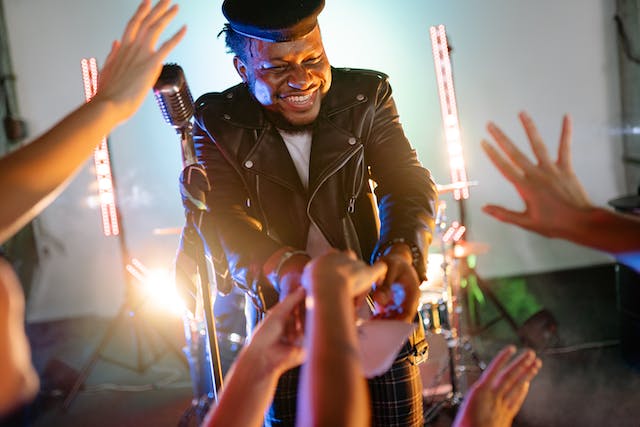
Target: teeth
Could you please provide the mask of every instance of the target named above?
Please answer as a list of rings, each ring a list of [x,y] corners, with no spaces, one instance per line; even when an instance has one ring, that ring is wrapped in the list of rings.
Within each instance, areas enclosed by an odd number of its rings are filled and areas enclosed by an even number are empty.
[[[296,103],[304,103],[308,101],[311,97],[311,94],[307,94],[309,95],[299,96],[288,96],[287,99],[289,102]]]

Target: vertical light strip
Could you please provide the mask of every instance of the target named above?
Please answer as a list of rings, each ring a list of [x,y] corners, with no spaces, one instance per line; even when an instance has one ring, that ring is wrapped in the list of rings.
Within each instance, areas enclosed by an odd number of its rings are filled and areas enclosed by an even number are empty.
[[[116,202],[107,140],[105,135],[94,152],[94,160],[96,175],[98,186],[98,194],[101,207],[103,230],[105,236],[119,235],[119,227],[116,206]],[[98,73],[96,58],[82,58],[81,64],[86,103],[90,101],[97,91]]]
[[[469,193],[465,165],[462,148],[460,131],[451,65],[448,48],[448,44],[444,25],[430,27],[430,33],[437,81],[442,115],[443,124],[448,151],[451,179],[453,184],[460,184],[460,188],[454,189],[454,196],[457,201],[461,198],[468,199]]]

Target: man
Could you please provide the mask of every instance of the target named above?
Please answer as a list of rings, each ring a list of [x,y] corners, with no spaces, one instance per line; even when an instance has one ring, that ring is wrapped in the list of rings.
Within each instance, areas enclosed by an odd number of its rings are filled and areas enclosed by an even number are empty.
[[[385,281],[372,292],[377,315],[412,321],[416,314],[420,281],[425,279],[426,255],[433,228],[436,189],[428,171],[421,166],[400,125],[386,75],[372,71],[331,68],[322,44],[317,18],[325,3],[321,0],[225,0],[222,10],[229,22],[224,28],[228,48],[234,53],[234,65],[243,82],[223,92],[203,95],[196,103],[194,140],[199,161],[204,165],[213,187],[206,197],[209,210],[199,223],[215,259],[225,259],[233,279],[246,293],[259,315],[298,286],[306,262],[330,248],[354,251],[361,259],[384,262],[387,266]],[[369,381],[374,425],[422,426],[422,395],[415,355],[420,337],[413,337],[401,351],[390,371]],[[295,421],[295,398],[298,376],[295,370],[282,376],[266,422],[275,425],[292,425]],[[368,180],[376,181],[377,210]]]

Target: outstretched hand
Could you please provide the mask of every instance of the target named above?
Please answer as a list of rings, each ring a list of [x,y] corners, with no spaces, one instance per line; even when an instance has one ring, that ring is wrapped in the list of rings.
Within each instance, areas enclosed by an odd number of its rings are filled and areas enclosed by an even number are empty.
[[[529,389],[530,382],[537,374],[541,366],[541,362],[531,350],[524,351],[507,365],[510,358],[514,355],[516,350],[512,345],[503,349],[494,359],[482,375],[473,385],[466,396],[453,423],[453,427],[473,427],[477,426],[490,427],[509,427],[524,402]]]
[[[334,296],[333,287],[343,287],[348,296],[356,298],[366,294],[374,283],[382,281],[387,270],[387,266],[383,262],[378,262],[370,266],[358,259],[354,252],[350,251],[342,252],[332,250],[310,262],[305,267],[302,277],[302,284],[311,296],[323,298],[324,294]]]
[[[518,115],[528,137],[531,148],[537,160],[537,164],[530,161],[499,128],[492,123],[488,123],[488,130],[495,140],[502,152],[497,149],[486,141],[482,140],[482,148],[503,176],[513,184],[525,203],[525,211],[519,212],[494,205],[484,206],[483,211],[501,221],[514,224],[545,236],[567,238],[565,231],[577,211],[586,210],[594,207],[574,172],[572,165],[570,152],[572,132],[571,118],[567,115],[563,119],[562,131],[560,137],[557,160],[550,159],[546,146],[529,115],[523,112]]]
[[[255,369],[265,369],[265,373],[275,371],[280,373],[299,365],[303,362],[305,356],[304,349],[288,336],[287,325],[295,308],[304,300],[304,289],[298,288],[273,307],[268,313],[264,321],[259,324],[252,337],[246,351],[251,353],[260,363],[254,366]],[[302,335],[296,341],[301,345]]]
[[[94,100],[114,103],[121,121],[129,117],[139,108],[148,92],[156,81],[161,71],[163,61],[169,53],[183,37],[186,31],[185,25],[156,49],[156,45],[161,34],[178,12],[178,5],[170,5],[170,0],[160,0],[152,9],[150,0],[143,0],[135,13],[128,23],[120,41],[114,41],[112,48],[99,75],[99,84]]]

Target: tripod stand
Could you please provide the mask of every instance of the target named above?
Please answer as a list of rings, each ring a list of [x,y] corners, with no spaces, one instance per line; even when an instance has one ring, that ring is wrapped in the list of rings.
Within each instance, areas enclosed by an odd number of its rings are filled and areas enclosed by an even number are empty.
[[[121,261],[125,279],[125,295],[124,300],[116,316],[109,324],[101,340],[81,370],[78,377],[72,386],[63,403],[63,409],[67,410],[75,398],[97,362],[101,359],[139,373],[143,373],[160,359],[164,354],[151,337],[152,332],[158,335],[163,344],[167,348],[182,362],[188,367],[186,359],[179,349],[174,346],[165,331],[152,324],[147,323],[144,318],[138,315],[139,310],[145,302],[130,274],[127,270],[127,264],[130,259],[120,212],[116,205],[116,215],[119,225],[119,231],[117,235],[121,253]],[[127,321],[132,322],[132,330],[137,353],[136,358],[136,363],[132,365],[104,356],[104,352],[116,333]],[[148,344],[147,348],[151,349],[151,356],[149,360],[145,360],[143,349],[145,340]],[[116,187],[115,177],[112,176],[114,191]]]

